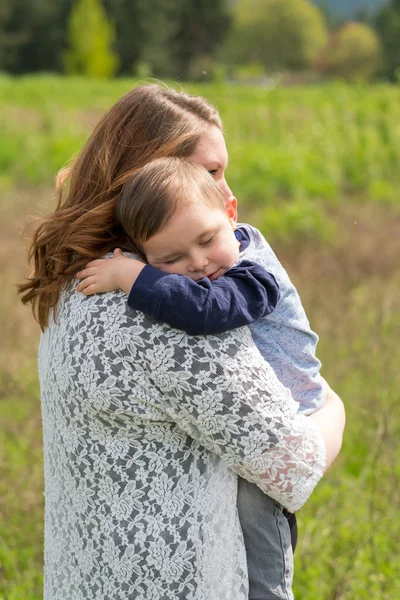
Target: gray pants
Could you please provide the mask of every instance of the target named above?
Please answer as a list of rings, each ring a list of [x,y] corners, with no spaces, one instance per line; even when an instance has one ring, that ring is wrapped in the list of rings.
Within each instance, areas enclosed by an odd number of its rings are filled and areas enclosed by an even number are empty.
[[[246,549],[249,579],[249,600],[293,600],[292,584],[293,578],[293,556],[289,523],[283,513],[281,505],[267,496],[255,485],[239,477],[238,482],[238,511]]]

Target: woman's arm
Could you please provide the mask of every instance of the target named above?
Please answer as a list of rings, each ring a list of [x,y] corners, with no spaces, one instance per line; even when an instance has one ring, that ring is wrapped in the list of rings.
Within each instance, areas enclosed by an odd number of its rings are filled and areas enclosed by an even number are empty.
[[[309,416],[309,417],[318,428],[324,440],[326,451],[326,461],[324,473],[330,468],[340,451],[342,443],[345,424],[345,411],[343,403],[339,397],[330,387],[325,380],[326,390],[326,398],[325,402],[320,409]]]
[[[151,325],[142,318],[139,328],[136,320],[127,327],[126,336],[132,331],[140,342],[135,348],[135,356],[132,365],[134,378],[138,372],[147,379],[146,390],[153,398],[151,406],[161,411],[183,431],[222,460],[238,474],[259,486],[263,491],[292,511],[298,510],[308,498],[323,473],[325,466],[325,443],[319,431],[310,418],[297,413],[298,406],[287,389],[279,382],[273,370],[264,360],[253,343],[249,330],[243,328],[218,336],[195,338],[168,328],[164,325]]]
[[[58,315],[63,327],[64,343],[73,363],[71,386],[96,407],[100,403],[103,418],[139,420],[145,428],[146,419],[156,419],[163,431],[173,425],[196,441],[241,476],[258,485],[263,491],[292,511],[299,509],[308,498],[323,473],[326,463],[324,434],[328,430],[326,421],[320,420],[322,434],[311,418],[297,413],[298,406],[287,389],[279,382],[273,370],[264,360],[255,345],[247,327],[216,336],[193,337],[146,318],[142,313],[127,309],[124,296],[120,294],[105,294],[86,297],[82,294],[71,293],[68,301],[63,303]],[[329,414],[329,427],[335,427]]]

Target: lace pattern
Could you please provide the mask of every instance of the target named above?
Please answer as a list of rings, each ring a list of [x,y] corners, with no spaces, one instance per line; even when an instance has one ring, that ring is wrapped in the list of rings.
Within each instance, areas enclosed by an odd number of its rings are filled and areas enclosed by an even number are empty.
[[[323,440],[306,417],[296,414],[297,405],[256,349],[247,327],[218,336],[190,337],[128,309],[122,292],[88,297],[75,293],[73,285],[63,293],[56,319],[41,336],[39,363],[44,433],[46,518],[45,525],[45,600],[245,600],[247,596],[247,569],[242,537],[236,510],[237,473],[254,483],[290,510],[296,510],[304,503],[322,475],[325,458]]]

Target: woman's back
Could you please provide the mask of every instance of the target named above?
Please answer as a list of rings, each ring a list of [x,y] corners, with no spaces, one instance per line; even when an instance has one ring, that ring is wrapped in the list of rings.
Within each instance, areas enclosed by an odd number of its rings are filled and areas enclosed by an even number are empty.
[[[52,324],[42,336],[39,358],[40,379],[42,392],[45,451],[46,506],[45,598],[53,600],[106,599],[112,600],[162,598],[241,598],[246,592],[245,562],[239,541],[235,507],[236,475],[215,456],[190,437],[160,408],[160,399],[143,363],[143,355],[147,353],[150,369],[164,369],[165,377],[173,376],[171,330],[157,325],[151,328],[143,315],[127,314],[125,297],[116,293],[87,298],[79,294],[64,294],[58,312],[58,325]],[[226,581],[226,575],[234,573],[234,580]]]
[[[204,599],[247,598],[247,574],[243,542],[236,512],[236,472],[256,482],[289,507],[303,503],[322,474],[324,463],[323,443],[306,421],[296,416],[296,405],[257,351],[246,327],[220,336],[192,337],[152,321],[126,307],[126,298],[121,292],[88,297],[75,293],[72,285],[61,296],[56,323],[52,322],[41,338],[39,366],[43,408],[45,455],[46,513],[45,552],[45,600]]]

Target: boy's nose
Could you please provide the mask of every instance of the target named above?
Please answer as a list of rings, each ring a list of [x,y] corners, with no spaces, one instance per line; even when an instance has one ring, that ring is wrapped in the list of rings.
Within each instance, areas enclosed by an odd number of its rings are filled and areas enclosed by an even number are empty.
[[[192,256],[188,267],[190,272],[201,271],[203,271],[208,264],[209,262],[206,256],[205,257],[202,253],[198,253]]]

